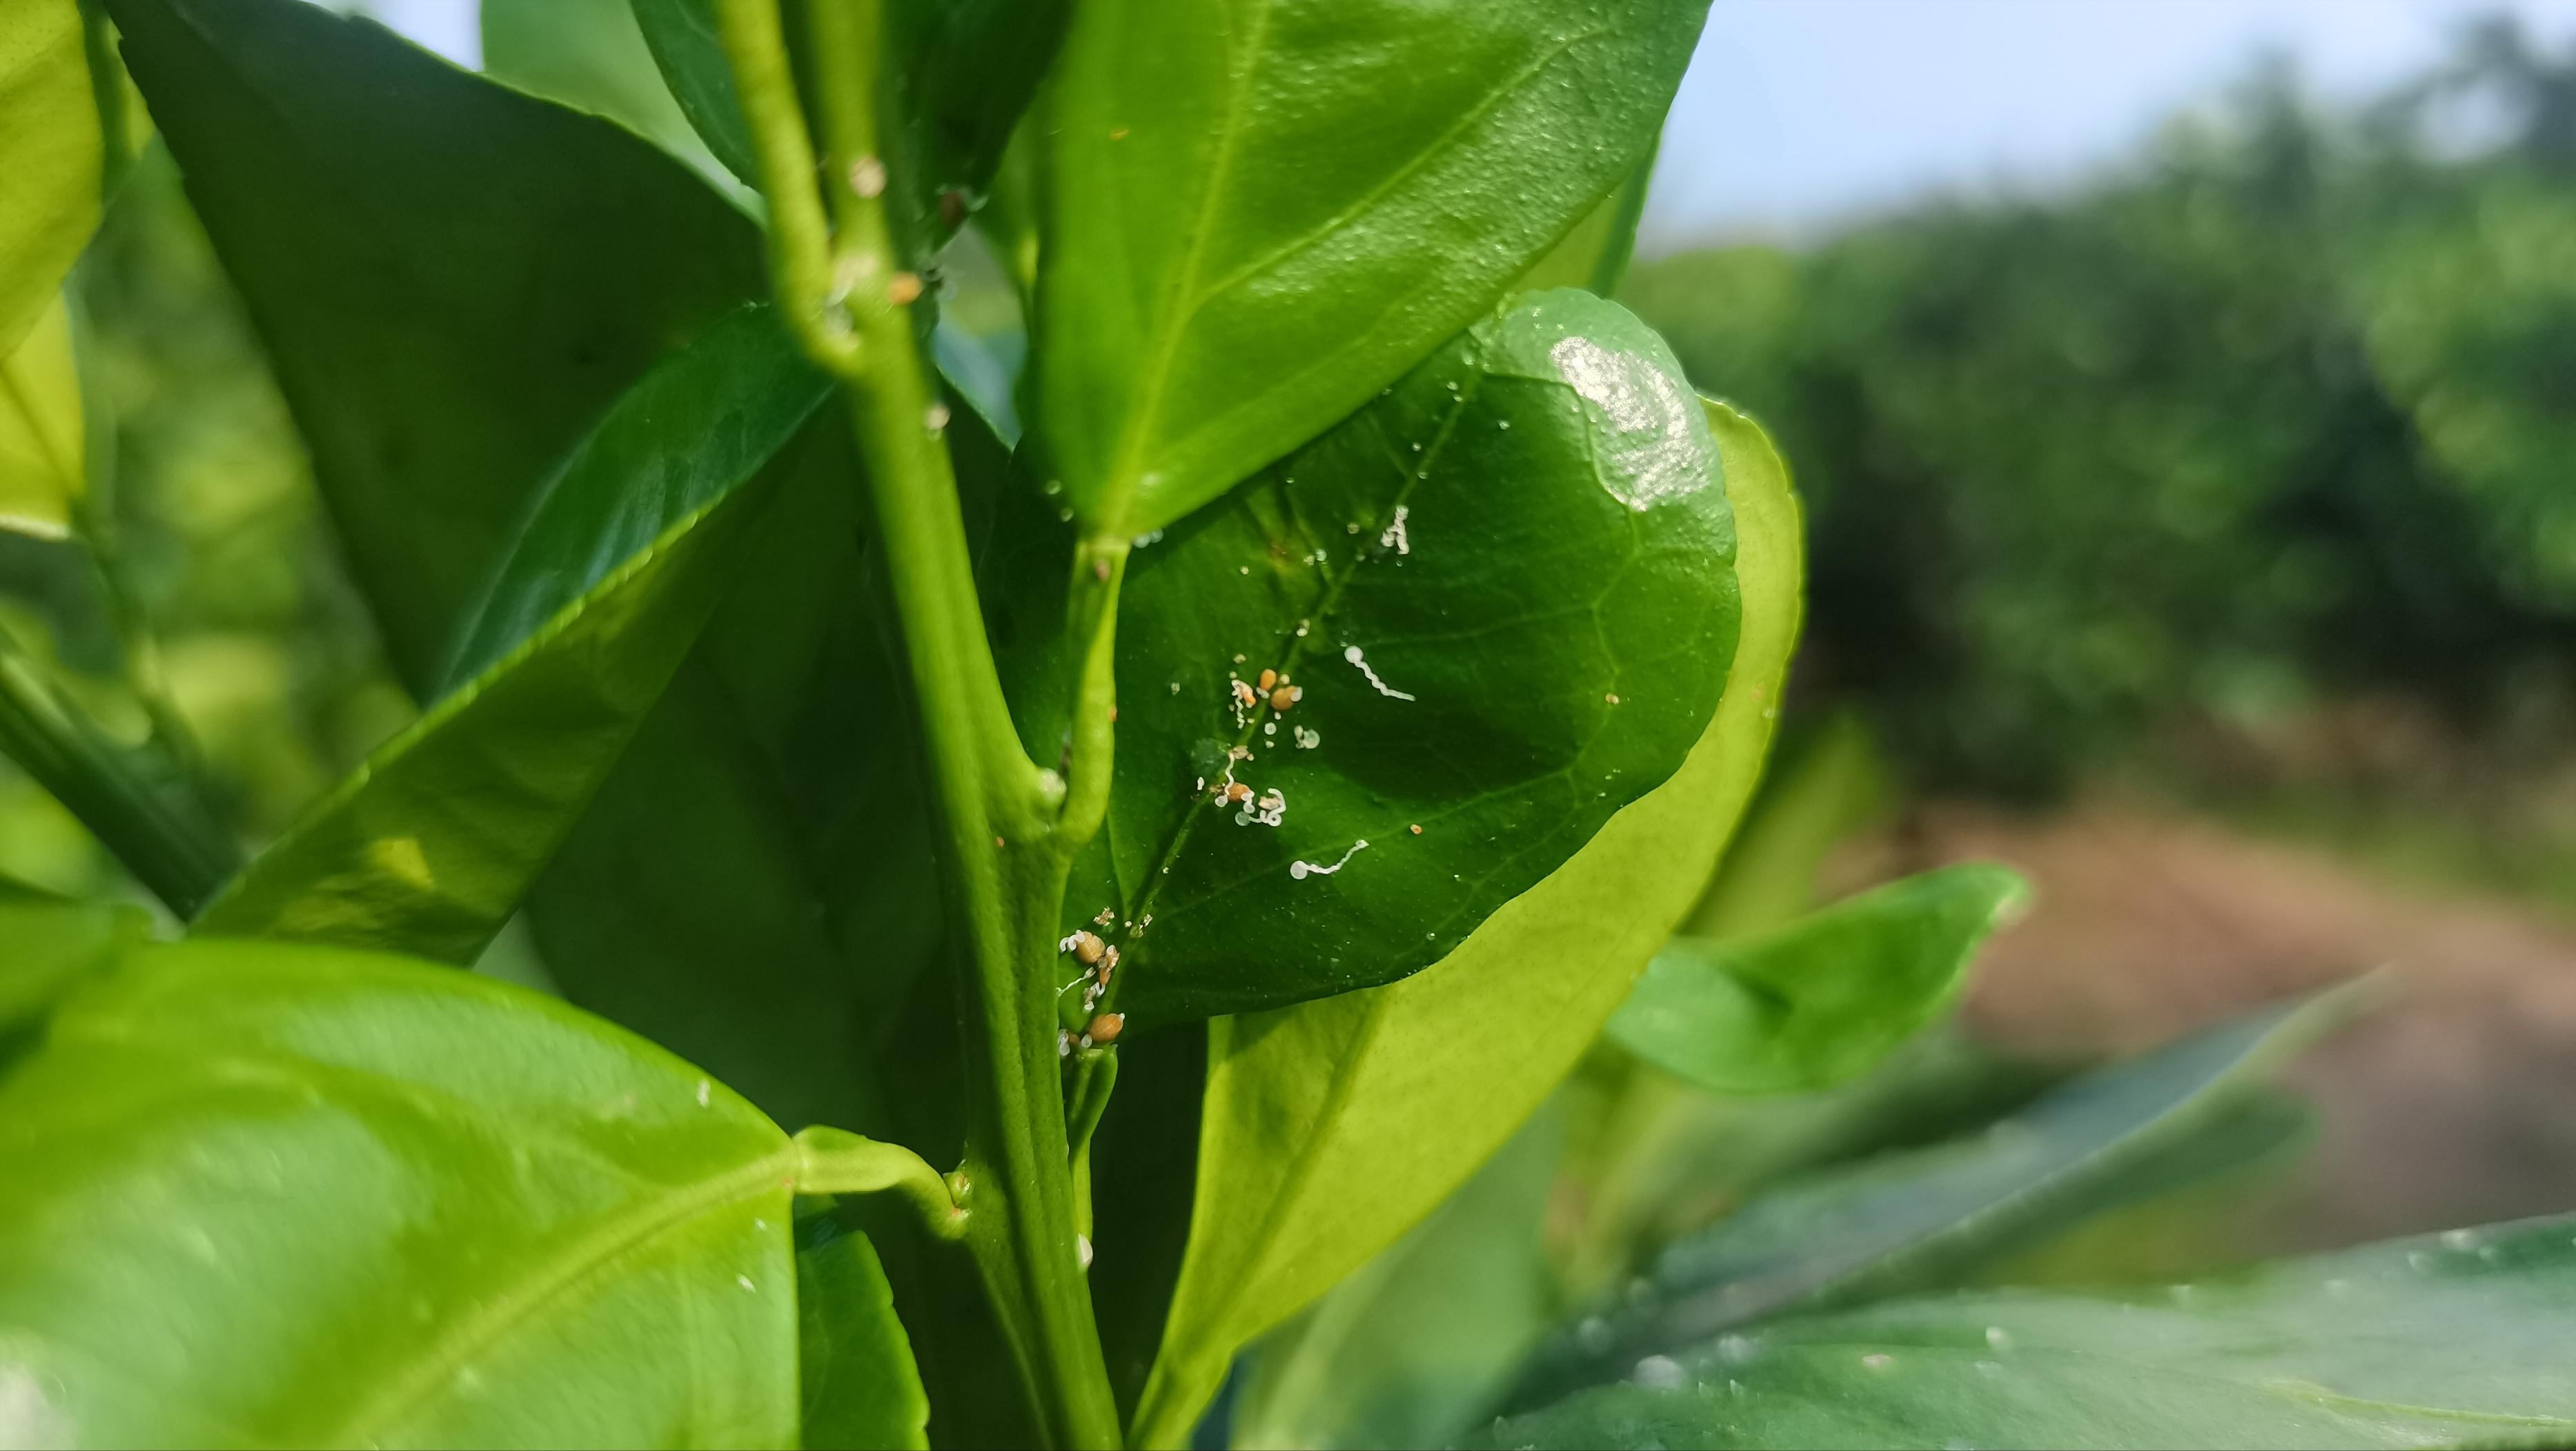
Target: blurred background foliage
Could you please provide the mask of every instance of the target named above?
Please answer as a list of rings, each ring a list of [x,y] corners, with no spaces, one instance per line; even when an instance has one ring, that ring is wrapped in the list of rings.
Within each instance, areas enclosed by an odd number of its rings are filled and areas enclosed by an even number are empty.
[[[2032,799],[2056,794],[2086,769],[2148,749],[2160,727],[2274,728],[2339,702],[2389,698],[2463,734],[2563,738],[2576,702],[2576,493],[2567,476],[2576,409],[2576,60],[2500,20],[2475,28],[2436,72],[2368,105],[2326,110],[2308,99],[2285,64],[2257,68],[2220,104],[2171,122],[2137,156],[2086,186],[2043,200],[1932,203],[1864,224],[1802,252],[1758,245],[1685,252],[1638,267],[1626,291],[1706,389],[1742,401],[1779,433],[1811,506],[1815,584],[1804,684],[1810,698],[1858,703],[1918,779]]]

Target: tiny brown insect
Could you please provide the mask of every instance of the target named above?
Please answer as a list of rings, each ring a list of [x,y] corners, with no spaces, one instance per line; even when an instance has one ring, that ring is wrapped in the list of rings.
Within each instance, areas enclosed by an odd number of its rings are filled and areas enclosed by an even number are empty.
[[[1094,1017],[1087,1026],[1086,1033],[1091,1042],[1097,1045],[1113,1044],[1123,1031],[1123,1014],[1105,1013]]]
[[[1258,680],[1258,689],[1265,694],[1272,691],[1279,682],[1279,677],[1276,670],[1265,668],[1260,673]]]
[[[1422,834],[1423,829],[1418,823],[1409,825],[1410,833],[1417,836]]]
[[[1251,683],[1236,678],[1231,684],[1232,692],[1238,703],[1247,707],[1256,703],[1259,697]]]
[[[1074,933],[1073,942],[1074,955],[1085,965],[1093,965],[1101,961],[1105,952],[1105,945],[1101,938],[1087,931]]]
[[[1226,785],[1220,797],[1226,804],[1237,804],[1250,800],[1253,795],[1252,789],[1244,783],[1234,782]]]
[[[913,272],[898,272],[888,283],[886,293],[888,301],[897,306],[906,306],[917,300],[923,293],[923,284],[921,278]]]

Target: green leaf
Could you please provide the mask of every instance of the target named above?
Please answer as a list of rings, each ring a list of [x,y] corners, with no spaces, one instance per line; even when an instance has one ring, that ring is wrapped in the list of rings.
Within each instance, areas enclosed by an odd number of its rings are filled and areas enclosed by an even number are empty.
[[[1700,938],[1676,937],[1657,957],[1607,1027],[1611,1041],[1705,1090],[1725,1096],[1824,1088],[1859,1074],[1947,1010],[1961,988],[1975,951],[1999,919],[2027,895],[2022,880],[2004,867],[1970,864],[1943,868],[1874,889],[1755,940],[1731,945]]]
[[[2576,1373],[2564,1351],[2576,1288],[2576,1219],[2562,1217],[2401,1241],[2278,1263],[2203,1283],[2111,1294],[2004,1291],[1899,1301],[1849,1313],[1792,1318],[1632,1367],[1628,1384],[1589,1390],[1551,1408],[1499,1423],[1472,1443],[1497,1447],[2130,1446],[2312,1447],[2563,1446],[2576,1439]]]
[[[1834,1170],[1776,1188],[1707,1232],[1667,1251],[1654,1269],[1651,1289],[1561,1335],[1535,1359],[1513,1401],[1523,1406],[1577,1384],[1615,1378],[1638,1359],[1795,1307],[1821,1308],[1940,1284],[1982,1259],[2125,1195],[2170,1183],[2176,1156],[2193,1156],[2197,1135],[2226,1121],[2285,1057],[2343,1018],[2346,999],[2332,994],[2247,1015],[2139,1059],[2076,1079],[1979,1134]]]
[[[1655,160],[1652,147],[1645,160],[1633,169],[1624,183],[1601,202],[1515,284],[1519,290],[1539,290],[1563,287],[1585,289],[1605,298],[1614,295],[1631,259]]]
[[[1430,1217],[1257,1348],[1232,1415],[1234,1445],[1387,1448],[1447,1445],[1487,1407],[1516,1362],[1539,1339],[1556,1310],[1555,1284],[1541,1239],[1547,1206],[1564,1145],[1563,1114],[1543,1110]]]
[[[1069,931],[1112,904],[1130,928],[1115,981],[1117,1005],[1139,1023],[1270,1008],[1392,981],[1443,959],[1490,915],[1574,855],[1616,811],[1668,779],[1709,726],[1739,631],[1732,520],[1706,419],[1659,339],[1614,304],[1565,290],[1520,300],[1452,342],[1377,401],[1131,562],[1120,621],[1120,738],[1110,828],[1077,871],[1065,905]],[[1284,710],[1255,687],[1272,667],[1301,695]]]
[[[1159,0],[1094,0],[1079,7],[1051,93],[1046,139],[1049,186],[1036,319],[1035,391],[1050,463],[1077,514],[1111,532],[1143,532],[1172,523],[1353,411],[1474,321],[1637,166],[1653,141],[1706,14],[1706,0],[1601,0],[1573,9],[1550,0],[1494,0],[1443,6],[1226,0],[1176,7]]]
[[[488,980],[392,958],[271,944],[201,942],[141,951],[55,1016],[44,1043],[0,1088],[0,1333],[15,1384],[14,1427],[40,1444],[789,1445],[797,1435],[798,1297],[789,1218],[798,1157],[785,1136],[746,1102],[671,1055],[550,999]],[[895,1392],[908,1369],[887,1354],[878,1370]]]
[[[435,693],[456,627],[544,478],[651,364],[766,287],[753,225],[678,163],[622,128],[456,69],[374,26],[292,0],[109,0],[131,70],[184,173],[198,213],[266,341],[351,560],[405,681],[422,700]]]
[[[808,1451],[830,1448],[919,1448],[928,1446],[925,1431],[930,1406],[919,1381],[910,1344],[895,1313],[891,1286],[867,1237],[846,1231],[834,1216],[818,1214],[799,1220],[796,1263],[800,1314],[802,1445]]]
[[[70,313],[66,300],[59,291],[12,350],[0,355],[0,530],[57,540],[69,536],[74,509],[87,488],[86,437]]]
[[[991,187],[1003,151],[1061,42],[1072,5],[1066,0],[889,0],[884,9],[893,44],[884,69],[885,161],[892,176],[890,222],[909,254],[926,258]],[[716,23],[717,0],[632,0],[633,12],[672,93],[715,155],[745,183],[760,184],[750,141]]]
[[[1786,924],[1814,905],[1819,873],[1829,852],[1839,843],[1891,809],[1897,789],[1863,719],[1849,711],[1827,717],[1799,737],[1783,743],[1738,838],[1682,931],[1689,935],[1723,941]]]
[[[109,964],[124,949],[142,941],[149,931],[149,918],[137,909],[107,904],[70,901],[7,884],[0,891],[0,1064],[7,1061],[12,1040],[41,1025],[55,1004]]]
[[[791,1128],[826,1122],[934,1150],[955,1138],[909,1117],[950,1107],[947,1093],[893,1092],[911,1048],[952,1030],[953,1000],[944,979],[920,983],[942,926],[923,769],[901,674],[876,611],[878,561],[863,543],[860,487],[844,471],[800,469],[759,522],[732,591],[539,885],[529,907],[534,934],[555,977],[569,996],[704,1065]],[[970,503],[988,496],[1008,457],[970,409],[953,397],[948,440]],[[922,999],[936,1009],[927,1027],[910,1016]]]
[[[479,15],[482,62],[485,73],[519,89],[607,117],[650,140],[724,188],[735,186],[733,172],[713,155],[665,83],[628,0],[481,0]]]
[[[99,114],[93,94],[81,14],[76,0],[13,0],[0,14],[0,357],[11,353],[44,312],[99,220],[105,162]]]
[[[470,963],[511,917],[680,667],[740,560],[746,521],[768,498],[787,464],[780,457],[831,391],[765,307],[729,316],[645,377],[566,461],[508,556],[459,648],[454,686],[427,714],[385,746],[248,869],[199,919],[197,931],[404,951],[458,964]]]
[[[747,123],[740,108],[716,20],[716,0],[631,0],[631,9],[639,29],[672,97],[711,153],[732,174],[747,185],[759,185],[758,166]]]
[[[1707,878],[1760,774],[1802,609],[1798,509],[1780,461],[1756,426],[1731,408],[1708,406],[1737,528],[1743,628],[1723,698],[1701,741],[1669,782],[1620,811],[1595,839],[1540,884],[1501,908],[1443,962],[1398,984],[1261,1015],[1215,1020],[1191,1241],[1139,1422],[1143,1444],[1177,1439],[1219,1384],[1234,1350],[1295,1312],[1421,1219],[1509,1138],[1583,1053]]]

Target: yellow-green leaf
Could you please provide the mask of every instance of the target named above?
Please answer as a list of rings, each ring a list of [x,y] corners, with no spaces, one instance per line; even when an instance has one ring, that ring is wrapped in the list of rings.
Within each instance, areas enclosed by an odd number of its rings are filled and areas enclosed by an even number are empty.
[[[85,488],[86,464],[82,409],[68,304],[58,291],[29,332],[0,359],[0,530],[58,539],[69,533],[73,507]]]
[[[99,213],[103,158],[101,130],[85,53],[83,23],[76,0],[11,0],[0,8],[0,353],[11,349],[45,310],[47,301],[95,228]]]

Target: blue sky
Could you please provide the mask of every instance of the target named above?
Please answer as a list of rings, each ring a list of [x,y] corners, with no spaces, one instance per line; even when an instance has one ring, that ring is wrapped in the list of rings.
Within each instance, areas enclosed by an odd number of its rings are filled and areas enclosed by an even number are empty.
[[[2576,35],[2576,0],[1715,0],[1707,31],[1673,112],[1641,240],[1650,252],[1694,240],[1750,234],[1795,237],[1932,190],[2045,186],[2118,154],[2172,110],[2211,95],[2268,46],[2289,52],[2326,94],[2363,92],[2417,69],[2439,54],[2448,35],[2472,16],[2510,10],[2546,37]],[[430,46],[470,63],[475,49],[475,0],[369,0],[366,7]]]

